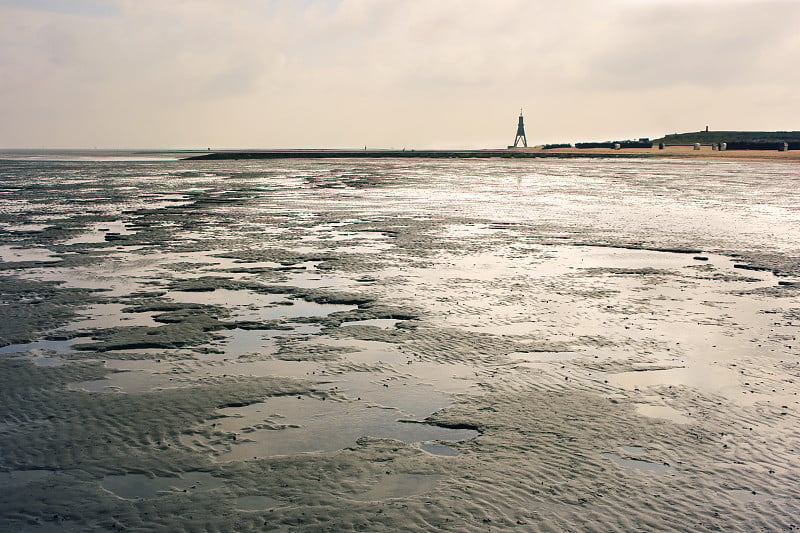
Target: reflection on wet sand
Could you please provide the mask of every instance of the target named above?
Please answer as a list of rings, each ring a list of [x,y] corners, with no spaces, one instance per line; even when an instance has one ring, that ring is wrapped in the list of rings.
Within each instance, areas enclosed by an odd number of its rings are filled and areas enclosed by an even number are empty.
[[[789,200],[797,181],[783,166],[657,161],[365,161],[158,162],[130,169],[128,162],[5,163],[10,184],[0,201],[10,214],[0,222],[3,316],[0,353],[0,529],[147,530],[305,529],[389,529],[400,523],[436,530],[574,529],[590,515],[599,529],[671,529],[677,515],[693,530],[787,529],[797,514],[796,457],[790,445],[797,440],[798,213]]]

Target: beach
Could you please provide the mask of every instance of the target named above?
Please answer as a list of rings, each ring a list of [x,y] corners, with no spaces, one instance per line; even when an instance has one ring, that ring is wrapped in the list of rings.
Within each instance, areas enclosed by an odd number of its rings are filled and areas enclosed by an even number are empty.
[[[794,152],[721,152],[688,148],[649,149],[641,159],[405,159],[154,160],[25,158],[0,160],[0,314],[0,531],[783,531],[800,527],[800,490],[797,486],[800,394],[800,225]]]
[[[517,150],[546,153],[554,153],[575,155],[584,154],[601,154],[608,155],[619,154],[651,157],[684,158],[719,160],[787,161],[792,162],[800,161],[800,151],[794,150],[781,151],[775,150],[717,150],[708,145],[702,145],[698,151],[692,146],[666,146],[660,150],[657,145],[650,148],[628,148],[617,150],[613,150],[602,148],[590,148],[586,149],[570,148],[544,149],[540,146]]]

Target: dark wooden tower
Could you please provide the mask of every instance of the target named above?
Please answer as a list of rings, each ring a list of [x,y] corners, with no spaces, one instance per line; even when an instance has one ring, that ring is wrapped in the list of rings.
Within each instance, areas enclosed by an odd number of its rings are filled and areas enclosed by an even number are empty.
[[[519,118],[517,131],[513,147],[517,147],[521,140],[523,147],[527,147],[527,143],[522,112],[521,109]]]

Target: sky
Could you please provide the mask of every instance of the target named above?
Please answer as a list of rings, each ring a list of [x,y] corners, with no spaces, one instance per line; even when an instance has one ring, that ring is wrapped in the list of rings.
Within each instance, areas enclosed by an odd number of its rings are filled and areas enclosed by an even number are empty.
[[[800,0],[168,0],[0,0],[0,148],[362,148],[499,148],[513,143],[519,114],[523,109],[529,144],[618,140],[700,130],[800,130]]]

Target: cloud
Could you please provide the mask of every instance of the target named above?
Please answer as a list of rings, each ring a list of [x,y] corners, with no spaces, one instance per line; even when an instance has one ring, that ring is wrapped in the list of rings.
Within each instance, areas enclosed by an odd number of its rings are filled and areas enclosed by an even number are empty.
[[[732,121],[765,129],[791,129],[800,119],[795,88],[800,80],[792,65],[800,63],[800,3],[765,1],[564,0],[560,2],[500,0],[488,4],[477,0],[330,0],[318,1],[124,0],[60,2],[41,0],[32,3],[0,0],[0,112],[6,121],[0,130],[0,145],[22,145],[207,146],[472,146],[508,144],[520,105],[529,113],[531,139],[547,141],[650,135],[681,129],[681,123]]]
[[[793,55],[790,49],[797,41],[796,23],[800,18],[800,5],[786,5],[780,2],[745,2],[723,5],[715,0],[706,0],[698,4],[674,3],[664,4],[650,0],[644,3],[657,5],[651,9],[636,9],[620,13],[618,26],[624,29],[610,47],[599,50],[592,64],[596,68],[586,71],[586,76],[607,87],[634,89],[660,88],[687,84],[718,89],[732,86],[785,80],[787,72],[784,62]],[[776,16],[776,11],[783,11],[782,16]]]
[[[72,0],[68,1],[60,0],[0,0],[0,7],[5,6],[29,10],[41,11],[86,16],[102,16],[117,15],[119,12],[112,2],[106,2],[99,0]]]

